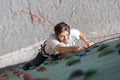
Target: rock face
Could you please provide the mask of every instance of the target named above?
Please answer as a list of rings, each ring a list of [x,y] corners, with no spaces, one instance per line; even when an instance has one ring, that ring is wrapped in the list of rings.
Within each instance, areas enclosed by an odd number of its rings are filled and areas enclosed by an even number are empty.
[[[65,22],[71,26],[72,28],[76,28],[78,29],[87,35],[87,36],[91,41],[96,42],[105,38],[101,37],[103,38],[92,39],[92,38],[107,35],[115,34],[119,32],[120,28],[119,26],[120,26],[119,22],[120,20],[120,14],[119,16],[120,10],[119,11],[120,5],[120,1],[118,0],[70,0],[0,0],[0,55],[8,55],[12,54],[12,55],[17,56],[18,54],[15,55],[11,52],[18,51],[19,53],[19,57],[21,48],[25,48],[41,41],[47,38],[48,35],[52,32],[53,32],[54,25],[55,25],[60,22]],[[2,59],[3,60],[4,59],[0,57],[0,59]],[[33,49],[33,45],[31,48]],[[36,46],[37,47],[40,45]]]

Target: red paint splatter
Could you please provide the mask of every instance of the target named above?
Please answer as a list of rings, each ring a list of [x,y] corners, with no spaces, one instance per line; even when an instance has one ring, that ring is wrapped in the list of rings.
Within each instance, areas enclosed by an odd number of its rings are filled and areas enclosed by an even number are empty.
[[[29,0],[28,1],[28,3],[29,7],[25,7],[18,11],[14,12],[14,16],[18,16],[22,14],[22,13],[29,14],[32,22],[34,24],[41,24],[45,27],[46,22],[48,22],[51,26],[55,26],[55,24],[50,20],[46,17],[44,16],[40,10],[41,7],[42,7],[49,3],[50,2],[56,1],[54,0],[48,0],[42,3],[40,8],[38,9],[38,16],[37,14],[33,14],[32,11],[31,5],[29,1]]]

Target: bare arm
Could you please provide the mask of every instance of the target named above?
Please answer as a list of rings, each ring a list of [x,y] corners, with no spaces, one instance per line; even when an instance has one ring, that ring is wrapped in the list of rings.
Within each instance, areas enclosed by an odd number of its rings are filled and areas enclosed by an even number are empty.
[[[86,34],[83,34],[81,31],[80,34],[80,38],[85,42],[88,47],[92,46],[94,43],[93,43],[87,39],[88,38],[84,35]]]
[[[75,53],[80,52],[85,50],[85,47],[67,47],[60,44],[56,46],[55,49],[56,50],[60,52],[61,54],[62,52],[62,57],[63,57],[68,53]]]

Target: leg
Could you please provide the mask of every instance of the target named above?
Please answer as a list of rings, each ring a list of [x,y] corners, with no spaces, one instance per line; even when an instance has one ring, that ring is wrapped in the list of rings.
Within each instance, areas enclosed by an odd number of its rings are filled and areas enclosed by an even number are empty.
[[[47,57],[42,56],[40,52],[39,52],[35,59],[32,60],[31,63],[33,66],[38,66],[44,62],[47,58]]]
[[[47,57],[42,56],[40,52],[39,52],[37,56],[31,61],[24,65],[23,69],[26,70],[27,70],[32,66],[38,66],[43,63],[46,59]]]

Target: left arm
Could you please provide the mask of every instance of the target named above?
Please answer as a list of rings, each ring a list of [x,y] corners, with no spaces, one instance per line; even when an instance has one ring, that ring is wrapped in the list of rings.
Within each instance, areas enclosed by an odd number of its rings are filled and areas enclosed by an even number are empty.
[[[85,33],[84,35],[81,31],[80,33],[80,37],[87,45],[87,47],[89,47],[93,45],[94,43],[88,40],[86,36],[85,37]]]

